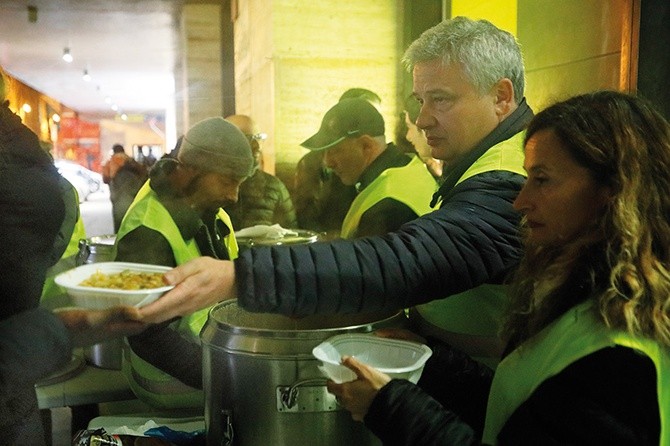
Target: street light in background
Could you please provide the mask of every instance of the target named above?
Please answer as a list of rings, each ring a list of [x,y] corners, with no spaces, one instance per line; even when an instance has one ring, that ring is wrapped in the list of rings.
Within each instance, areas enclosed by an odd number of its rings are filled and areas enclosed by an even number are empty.
[[[63,51],[63,53],[62,58],[65,62],[70,63],[73,61],[73,57],[71,54],[70,49],[69,47],[65,47]]]

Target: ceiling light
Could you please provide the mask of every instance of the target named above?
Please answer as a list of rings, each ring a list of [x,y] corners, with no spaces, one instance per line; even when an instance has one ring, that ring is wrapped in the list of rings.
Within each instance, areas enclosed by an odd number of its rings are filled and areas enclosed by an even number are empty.
[[[63,51],[63,53],[62,58],[65,62],[70,63],[73,61],[73,56],[71,55],[69,47],[65,47]]]
[[[90,82],[91,80],[91,76],[88,71],[88,69],[84,69],[83,74],[83,80],[87,82]]]
[[[55,113],[52,116],[52,118],[53,122],[57,123],[60,122],[61,119],[59,114]]]
[[[22,110],[26,113],[30,113],[32,111],[32,107],[28,103],[24,103],[22,107]]]
[[[121,114],[121,118],[123,121],[127,121],[128,117],[127,114],[123,113]]]
[[[118,111],[118,105],[114,104],[111,107],[112,110],[114,111]]]
[[[30,23],[34,23],[37,22],[38,14],[38,8],[35,6],[29,5],[28,7],[27,5],[28,15],[28,19]]]

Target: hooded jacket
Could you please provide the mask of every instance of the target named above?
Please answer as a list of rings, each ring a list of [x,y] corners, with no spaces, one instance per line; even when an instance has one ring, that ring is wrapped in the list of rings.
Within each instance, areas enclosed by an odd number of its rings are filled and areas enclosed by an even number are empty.
[[[65,328],[54,315],[38,307],[47,269],[61,256],[65,245],[56,254],[55,241],[65,215],[65,207],[59,187],[59,175],[48,154],[41,149],[36,135],[21,123],[20,118],[9,110],[6,102],[0,105],[0,228],[0,337],[0,438],[3,444],[42,445],[45,440],[34,387],[35,382],[67,364],[71,357],[71,345]]]

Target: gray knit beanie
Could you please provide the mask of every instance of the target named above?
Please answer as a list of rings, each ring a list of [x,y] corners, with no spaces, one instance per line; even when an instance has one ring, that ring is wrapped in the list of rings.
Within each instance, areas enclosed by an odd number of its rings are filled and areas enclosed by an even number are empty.
[[[213,117],[202,120],[191,127],[184,136],[179,152],[178,158],[183,164],[237,178],[243,178],[251,175],[253,166],[253,158],[249,142],[244,134],[234,125],[220,117]]]

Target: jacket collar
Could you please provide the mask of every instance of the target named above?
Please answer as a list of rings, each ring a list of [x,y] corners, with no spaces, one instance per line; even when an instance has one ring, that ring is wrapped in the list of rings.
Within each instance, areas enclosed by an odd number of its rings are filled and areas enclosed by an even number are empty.
[[[470,152],[449,171],[438,191],[434,194],[430,204],[432,208],[445,196],[449,193],[457,183],[459,179],[467,170],[478,159],[489,149],[497,144],[510,138],[525,129],[530,121],[533,117],[533,112],[527,103],[524,97],[516,110],[504,120],[490,133]]]
[[[370,165],[364,170],[355,186],[357,193],[359,193],[377,178],[382,172],[391,167],[400,167],[405,165],[411,160],[392,143],[388,143],[386,149],[374,159]]]

